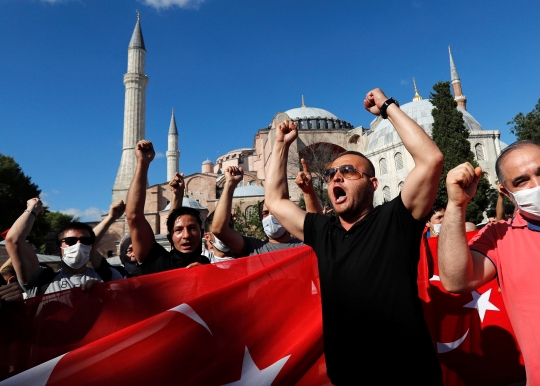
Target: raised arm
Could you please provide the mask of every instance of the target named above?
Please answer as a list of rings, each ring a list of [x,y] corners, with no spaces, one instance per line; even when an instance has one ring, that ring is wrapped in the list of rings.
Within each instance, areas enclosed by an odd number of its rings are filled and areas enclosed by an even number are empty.
[[[172,192],[172,196],[170,206],[169,213],[173,211],[173,210],[182,206],[185,188],[184,177],[184,173],[180,173],[176,172],[175,176],[173,178],[169,183]]]
[[[438,249],[438,256],[439,274],[441,283],[445,289],[451,292],[469,292],[483,285],[495,277],[496,270],[493,264],[488,258],[476,251],[470,251],[466,237],[465,226],[465,213],[468,202],[473,198],[477,188],[478,182],[482,176],[482,170],[479,166],[475,169],[470,163],[464,163],[448,172],[446,181],[448,196],[448,200],[444,220],[444,225],[439,236]]]
[[[90,261],[93,267],[96,268],[100,265],[104,257],[99,253],[98,249],[101,241],[103,237],[111,225],[124,214],[125,209],[125,205],[122,199],[110,205],[109,212],[105,218],[97,225],[93,228],[96,238],[90,255]]]
[[[146,196],[147,178],[149,166],[155,156],[155,152],[152,143],[146,140],[142,140],[137,143],[135,150],[137,161],[136,170],[127,195],[126,216],[132,240],[133,250],[138,262],[142,263],[147,256],[155,240],[153,232],[151,227],[144,215],[144,208]]]
[[[244,240],[241,234],[229,226],[231,217],[232,204],[233,194],[236,187],[243,177],[243,172],[242,168],[232,166],[225,169],[224,173],[225,177],[225,181],[222,193],[215,210],[213,220],[211,227],[211,232],[215,235],[228,247],[232,250],[236,257],[242,257],[244,248]]]
[[[323,209],[320,203],[316,194],[313,186],[311,173],[309,172],[309,168],[305,160],[302,157],[301,161],[303,169],[302,171],[298,172],[295,182],[300,189],[302,190],[307,212],[323,214]]]
[[[498,221],[503,220],[505,219],[504,206],[504,195],[499,190],[496,206],[496,220]]]
[[[26,240],[38,215],[43,213],[44,209],[40,198],[33,198],[27,201],[27,208],[19,218],[15,222],[6,236],[5,242],[7,251],[10,257],[18,279],[21,284],[28,284],[39,268],[39,262],[36,252]]]
[[[279,125],[276,129],[274,146],[272,152],[269,162],[269,167],[266,174],[265,191],[265,203],[269,210],[286,229],[298,239],[304,241],[304,222],[306,213],[289,199],[287,180],[287,163],[289,148],[296,138],[298,134],[296,122],[286,120]]]
[[[420,220],[427,215],[434,202],[436,195],[443,167],[443,156],[440,150],[421,127],[417,124],[395,104],[390,104],[387,108],[386,112],[389,120],[399,135],[405,147],[412,156],[415,166],[405,180],[401,193],[402,201],[413,217]],[[375,115],[380,115],[380,109],[388,98],[380,89],[374,89],[368,93],[364,102],[365,108]]]

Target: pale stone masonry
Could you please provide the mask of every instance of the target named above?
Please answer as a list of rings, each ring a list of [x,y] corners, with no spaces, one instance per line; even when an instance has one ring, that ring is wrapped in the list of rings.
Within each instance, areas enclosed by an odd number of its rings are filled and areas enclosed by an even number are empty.
[[[145,138],[146,88],[148,84],[148,77],[144,74],[145,70],[145,58],[146,52],[140,24],[139,16],[128,48],[128,67],[127,72],[124,76],[125,94],[124,124],[123,133],[123,144],[122,155],[117,175],[112,191],[112,203],[121,199],[125,201],[130,184],[134,175],[136,164],[136,157],[134,151],[135,146],[140,140]]]

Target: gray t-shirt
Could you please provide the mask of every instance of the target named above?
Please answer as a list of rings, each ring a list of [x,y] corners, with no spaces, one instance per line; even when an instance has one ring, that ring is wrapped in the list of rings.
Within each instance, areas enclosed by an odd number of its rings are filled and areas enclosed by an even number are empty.
[[[272,243],[268,241],[263,241],[259,239],[252,237],[247,236],[243,236],[244,244],[244,256],[249,256],[286,249],[294,247],[302,246],[305,244],[297,239],[293,237],[290,241],[283,243]]]
[[[102,279],[93,268],[88,268],[81,274],[70,275],[60,269],[59,270],[43,294],[48,294],[74,288],[82,286],[88,279],[95,279],[102,280]],[[38,284],[39,282],[39,277],[46,268],[40,266],[39,269],[28,284],[21,284],[21,286],[28,296],[28,298],[34,297],[37,295],[39,288]],[[112,269],[112,276],[111,280],[118,280],[123,278],[116,270]]]

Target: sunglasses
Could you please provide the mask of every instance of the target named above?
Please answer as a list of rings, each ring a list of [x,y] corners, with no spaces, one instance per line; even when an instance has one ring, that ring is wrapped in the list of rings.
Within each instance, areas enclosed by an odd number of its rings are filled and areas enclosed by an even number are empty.
[[[324,178],[326,182],[328,182],[333,179],[338,170],[345,179],[359,179],[364,176],[371,177],[365,173],[358,170],[352,165],[348,164],[343,165],[327,169],[324,174]]]
[[[64,242],[66,245],[71,246],[75,245],[79,240],[81,244],[88,245],[92,245],[92,238],[90,237],[66,237],[61,239],[61,242]]]

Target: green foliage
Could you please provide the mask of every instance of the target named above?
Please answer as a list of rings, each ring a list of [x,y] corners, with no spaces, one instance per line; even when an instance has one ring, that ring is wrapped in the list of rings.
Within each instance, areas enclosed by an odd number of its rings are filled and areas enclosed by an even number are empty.
[[[446,176],[449,171],[459,165],[465,162],[470,162],[475,168],[479,165],[474,159],[474,155],[471,150],[471,146],[468,140],[469,136],[469,132],[464,123],[463,118],[463,114],[457,109],[457,105],[450,91],[450,82],[440,82],[432,86],[435,92],[430,94],[431,103],[435,106],[432,112],[434,120],[432,132],[432,137],[444,156],[444,163],[443,170],[437,194],[437,200],[447,203],[448,199],[446,188]],[[479,183],[476,195],[470,202],[467,208],[466,217],[467,221],[478,223],[482,221],[484,211],[490,209],[490,204],[493,200],[493,196],[497,194],[496,190],[492,188],[488,180],[483,176]]]
[[[44,232],[40,232],[41,237],[33,240],[34,244],[39,249],[41,253],[51,254],[55,252],[56,248],[56,242],[55,238],[58,231],[68,223],[74,221],[79,221],[79,218],[72,215],[65,214],[58,212],[51,212],[47,210],[44,215],[38,217],[38,224],[33,225],[42,227]]]
[[[518,140],[530,140],[535,142],[540,143],[540,98],[534,109],[530,112],[525,115],[521,112],[515,116],[512,120],[507,123],[508,125],[512,125],[509,131],[513,134],[515,134]]]
[[[257,210],[247,210],[246,212],[242,211],[241,206],[242,202],[234,208],[236,219],[234,225],[234,229],[243,235],[248,236],[254,237],[262,240],[266,240],[268,238],[264,232],[258,213],[258,208],[259,202],[253,207]]]

